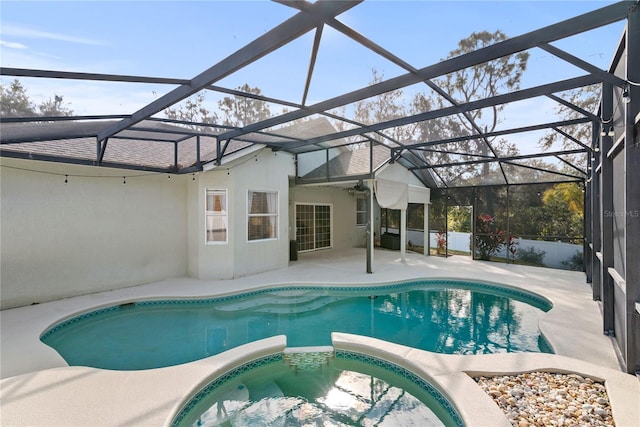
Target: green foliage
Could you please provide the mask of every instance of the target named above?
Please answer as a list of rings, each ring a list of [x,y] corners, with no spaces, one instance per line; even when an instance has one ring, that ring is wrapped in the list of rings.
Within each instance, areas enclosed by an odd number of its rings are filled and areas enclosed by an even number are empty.
[[[31,101],[27,93],[26,89],[19,80],[15,79],[8,86],[0,84],[0,117],[24,117],[47,116],[70,116],[74,112],[66,106],[62,96],[55,95],[37,106]]]
[[[495,217],[488,214],[481,214],[477,216],[476,223],[476,250],[478,258],[482,260],[490,260],[491,256],[496,254],[505,244],[505,232],[496,228],[495,221]]]
[[[447,246],[447,233],[443,231],[440,231],[435,235],[436,239],[437,253],[439,254],[443,254],[446,252]]]
[[[447,223],[449,231],[464,232],[468,233],[471,232],[471,216],[470,212],[469,207],[465,206],[451,206],[448,208]]]
[[[197,124],[221,124],[227,126],[242,127],[248,124],[268,118],[271,114],[267,103],[253,96],[261,96],[261,90],[258,88],[251,88],[247,83],[235,89],[239,92],[247,93],[247,96],[235,95],[231,97],[227,96],[217,102],[218,112],[209,110],[206,106],[207,102],[204,93],[200,92],[188,98],[177,107],[165,109],[166,118],[195,123],[191,127],[202,130],[206,127]]]
[[[54,93],[54,97],[47,100],[43,102],[39,105],[40,114],[47,117],[58,116],[69,116],[73,114],[72,110],[65,106],[62,96],[56,95]]]
[[[400,88],[354,103],[355,121],[365,124],[388,121],[398,118],[450,107],[453,102],[462,104],[518,89],[529,57],[529,53],[521,52],[451,73],[427,83],[433,90],[426,92],[418,92],[410,99]],[[448,116],[387,129],[378,133],[394,144],[421,141],[432,141],[495,130],[500,120],[499,114],[505,106],[498,105],[492,108],[469,111],[463,114]],[[440,145],[433,151],[415,150],[411,154],[422,158],[430,164],[442,164],[462,160],[474,160],[478,154],[488,156],[517,154],[517,148],[503,139],[488,138]],[[488,163],[481,166],[470,165],[433,169],[433,173],[445,182],[465,182],[472,185],[475,180],[483,180],[496,172]],[[460,41],[457,48],[449,53],[448,59],[506,40],[507,36],[501,31],[492,32],[483,31],[473,33]],[[374,69],[370,85],[383,81],[383,75]],[[345,121],[334,120],[333,124],[339,131],[347,129]],[[362,141],[362,137],[350,137],[350,142]],[[333,111],[337,114],[345,113],[346,107]],[[503,181],[501,174],[497,171],[496,180]],[[452,154],[446,151],[459,153]]]
[[[8,87],[0,84],[1,98],[0,116],[5,117],[23,117],[34,116],[36,111],[27,94],[25,89],[22,85],[19,80],[15,79]]]
[[[268,104],[264,101],[248,96],[243,96],[235,95],[232,97],[226,97],[218,102],[218,107],[222,114],[223,124],[229,126],[240,127],[269,118],[271,114],[269,108]],[[238,91],[255,95],[261,95],[261,91],[258,87],[252,88],[247,83],[237,88]]]
[[[517,254],[517,258],[519,261],[533,265],[544,266],[544,262],[543,262],[546,252],[542,250],[537,250],[532,246],[526,248],[518,250]]]
[[[526,51],[480,64],[451,73],[434,80],[435,84],[458,103],[465,103],[493,96],[502,93],[519,89],[521,77],[526,68],[529,55]],[[500,121],[500,112],[504,109],[505,105],[497,105],[490,108],[470,111],[462,115],[445,116],[439,119],[421,122],[418,127],[419,139],[424,141],[450,138],[482,132],[493,132]],[[518,153],[517,147],[503,139],[492,138],[477,139],[439,145],[437,152],[422,153],[431,164],[448,163],[461,158],[446,152],[468,153],[469,157],[464,157],[460,160],[473,160],[473,155],[513,155]],[[443,168],[437,172],[445,182],[473,184],[479,181],[486,182],[493,174],[501,172],[491,169],[488,162],[479,167],[475,165],[462,165],[451,168]],[[474,32],[466,38],[459,41],[458,48],[449,53],[447,60],[508,39],[506,35],[499,30],[492,33],[486,31]],[[450,107],[452,102],[441,95],[432,94],[428,100],[417,98],[415,102],[438,109]],[[504,181],[500,175],[496,175],[494,179],[497,183]]]
[[[218,117],[216,113],[208,110],[205,106],[205,95],[202,93],[198,93],[186,99],[180,107],[170,108],[166,108],[165,113],[166,117],[170,119],[184,121],[194,123],[191,127],[200,130],[205,130],[202,126],[197,125],[197,123],[213,124],[218,121]]]
[[[577,252],[568,260],[562,262],[563,266],[570,270],[577,271],[585,271],[585,267],[583,253],[579,251],[575,251]]]
[[[543,193],[542,198],[545,216],[545,220],[542,224],[541,234],[558,238],[566,238],[579,243],[584,232],[583,209],[583,199],[584,195],[580,185],[576,183],[564,183],[555,185]]]
[[[407,209],[407,229],[424,230],[424,204],[409,203]]]
[[[596,84],[575,89],[566,93],[562,97],[572,104],[584,110],[597,114],[600,98],[600,85]],[[554,145],[558,145],[563,149],[573,149],[580,148],[579,145],[554,130],[550,130],[540,139],[539,144],[543,150],[550,150]],[[574,138],[590,146],[592,127],[590,122],[588,123],[564,127],[563,130]],[[565,105],[559,103],[554,107],[558,116],[565,120],[580,118],[584,117],[583,114]],[[563,157],[578,167],[586,168],[588,155],[584,154],[565,155]],[[567,165],[564,171],[575,174],[576,170]]]

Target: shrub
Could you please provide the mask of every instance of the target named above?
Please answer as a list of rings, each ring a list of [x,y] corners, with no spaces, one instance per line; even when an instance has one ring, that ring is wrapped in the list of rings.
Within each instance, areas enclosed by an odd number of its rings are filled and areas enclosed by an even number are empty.
[[[476,237],[476,249],[480,260],[489,260],[492,255],[499,251],[501,247],[505,244],[505,232],[501,230],[496,229],[495,224],[495,218],[488,214],[480,214],[477,218]]]
[[[561,264],[569,270],[578,271],[584,271],[585,267],[583,254],[581,251],[577,251],[571,258],[566,261],[563,261]]]
[[[518,260],[535,265],[541,266],[545,265],[543,261],[546,252],[542,250],[536,250],[533,246],[518,250]]]
[[[447,235],[444,231],[440,231],[436,233],[437,253],[440,254],[444,254],[446,250],[447,242]]]

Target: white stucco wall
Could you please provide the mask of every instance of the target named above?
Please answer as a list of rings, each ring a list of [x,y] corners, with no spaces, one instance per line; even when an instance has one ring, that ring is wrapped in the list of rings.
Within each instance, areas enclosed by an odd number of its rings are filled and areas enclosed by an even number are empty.
[[[47,163],[3,158],[1,162],[1,254],[0,284],[2,309],[140,284],[169,277],[184,276],[187,272],[187,194],[185,186],[191,183],[191,177],[171,176],[134,171]],[[64,184],[65,174],[69,174],[68,183]],[[128,176],[124,185],[123,176]]]
[[[189,187],[189,275],[202,279],[229,279],[265,271],[286,267],[289,260],[289,239],[288,235],[289,221],[288,210],[289,188],[289,177],[295,173],[294,157],[283,152],[276,153],[268,149],[262,149],[216,168],[196,175],[195,185]],[[247,232],[247,216],[248,212],[247,199],[249,190],[260,191],[278,192],[279,197],[278,238],[269,240],[248,241]],[[206,189],[227,190],[229,219],[227,244],[205,244],[205,195]]]
[[[237,235],[235,230],[237,219],[235,201],[237,195],[233,190],[231,172],[227,173],[226,169],[220,169],[196,174],[196,180],[188,186],[188,205],[192,208],[188,209],[188,227],[189,231],[188,252],[188,273],[190,277],[208,279],[232,279],[234,274],[233,253],[234,239]],[[205,228],[205,197],[207,189],[212,190],[227,190],[228,215],[228,243],[206,243]]]
[[[295,203],[328,204],[332,205],[333,213],[332,248],[337,249],[351,248],[359,245],[358,240],[358,230],[356,226],[356,197],[350,195],[348,191],[339,187],[321,186],[308,186],[304,187],[295,187],[291,188],[289,214],[292,219],[289,237],[291,240],[295,240]]]

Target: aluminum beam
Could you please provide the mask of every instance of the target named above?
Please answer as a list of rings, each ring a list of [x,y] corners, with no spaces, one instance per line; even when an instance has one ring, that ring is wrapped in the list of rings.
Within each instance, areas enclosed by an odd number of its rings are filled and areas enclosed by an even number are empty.
[[[547,43],[541,43],[537,46],[543,50],[554,55],[555,56],[568,62],[575,66],[584,70],[601,78],[602,81],[610,83],[615,86],[624,87],[626,83],[624,80],[589,63],[566,52],[558,48]]]
[[[245,127],[241,130],[229,132],[221,137],[225,138],[233,138],[245,133],[253,132],[305,117],[317,113],[335,108],[430,79],[535,47],[543,43],[547,43],[607,25],[624,19],[628,16],[630,7],[629,2],[622,1],[587,13],[510,39],[481,49],[422,68],[415,74],[409,73],[317,103],[305,109],[286,113]]]
[[[301,12],[274,28],[237,51],[217,64],[211,67],[195,77],[188,84],[184,84],[173,90],[132,114],[129,119],[125,119],[116,125],[98,134],[98,139],[103,140],[155,114],[196,93],[202,89],[246,66],[285,45],[321,24],[328,19],[334,17],[358,4],[362,0],[348,0],[336,1],[318,0],[311,8],[311,13]],[[224,136],[220,139],[231,139]]]
[[[592,120],[599,121],[600,119],[598,116],[575,105],[570,102],[563,99],[555,95],[551,94],[546,96],[559,103],[564,105],[573,110],[584,116],[589,118]]]
[[[543,124],[522,127],[485,133],[485,135],[490,137],[541,130],[545,129],[549,129],[560,126],[566,126],[580,124],[589,122],[590,119],[582,118],[578,119],[568,120]],[[475,134],[473,135],[468,135],[452,138],[426,142],[422,143],[410,144],[405,145],[402,147],[392,148],[392,151],[407,149],[412,149],[431,146],[455,142],[459,142],[478,138],[480,135]],[[466,153],[470,155],[475,155],[477,154]]]
[[[566,138],[579,145],[585,149],[589,151],[591,151],[591,147],[589,145],[585,144],[573,136],[562,130],[556,127],[552,129]]]
[[[625,237],[624,241],[625,249],[625,288],[626,307],[625,320],[625,340],[626,344],[623,355],[625,359],[627,373],[640,373],[640,313],[636,312],[635,306],[640,300],[640,188],[638,181],[640,166],[640,151],[639,147],[640,137],[637,133],[640,131],[640,87],[632,84],[629,88],[630,102],[626,104],[625,119],[625,179]],[[629,19],[627,29],[626,46],[627,58],[626,63],[627,69],[626,78],[634,82],[640,82],[640,19]]]
[[[74,72],[27,69],[20,68],[0,67],[0,75],[8,75],[18,77],[30,77],[45,78],[62,79],[81,80],[104,81],[134,83],[146,83],[159,84],[182,85],[187,85],[191,82],[186,79],[136,76],[128,75],[120,75],[96,73]]]
[[[66,157],[31,153],[2,150],[2,157],[41,161],[58,163],[93,166],[98,166],[95,159],[87,159]],[[172,172],[171,168],[163,168],[140,165],[127,164],[111,162],[106,162],[99,165],[99,166],[104,167],[120,169],[165,173]]]
[[[358,135],[364,133],[400,126],[447,116],[457,114],[461,111],[468,111],[480,109],[536,97],[598,83],[597,78],[591,75],[584,76],[552,83],[483,99],[462,104],[458,107],[448,107],[443,109],[425,112],[413,116],[409,116],[378,123],[361,128],[348,130],[307,140],[306,143],[311,144],[323,142]]]
[[[602,246],[601,251],[602,256],[600,272],[601,293],[602,301],[603,331],[605,335],[614,335],[614,283],[607,270],[614,265],[613,255],[614,245],[613,218],[611,214],[614,210],[613,201],[613,160],[607,153],[611,150],[613,143],[612,137],[606,135],[601,137],[600,143],[602,159],[600,177],[600,191],[601,239]],[[604,117],[613,117],[613,86],[608,83],[603,84],[601,112]]]
[[[548,152],[524,155],[509,156],[494,158],[486,158],[474,160],[446,163],[440,163],[436,165],[422,166],[410,169],[410,170],[417,169],[427,169],[445,167],[450,167],[497,162],[504,162],[518,160],[522,160],[545,157],[551,157],[556,155],[577,154],[587,152],[583,149],[576,149],[574,150],[565,150],[557,152]],[[554,173],[556,171],[548,171]],[[522,165],[516,164],[520,166]]]
[[[311,57],[306,80],[301,104],[304,106],[305,105],[315,65],[322,35],[323,29],[323,25],[319,25],[316,31],[313,44]]]

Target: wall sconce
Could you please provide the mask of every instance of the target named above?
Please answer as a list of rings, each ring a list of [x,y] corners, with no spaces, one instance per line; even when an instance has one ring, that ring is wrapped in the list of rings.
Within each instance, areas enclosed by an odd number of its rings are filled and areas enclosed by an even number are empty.
[[[622,99],[625,104],[627,104],[631,102],[631,100],[629,92],[629,88],[630,87],[626,86],[623,91],[622,94]]]

